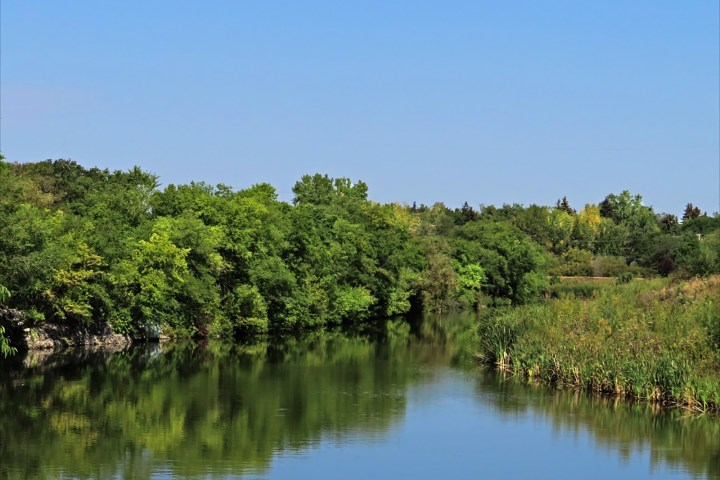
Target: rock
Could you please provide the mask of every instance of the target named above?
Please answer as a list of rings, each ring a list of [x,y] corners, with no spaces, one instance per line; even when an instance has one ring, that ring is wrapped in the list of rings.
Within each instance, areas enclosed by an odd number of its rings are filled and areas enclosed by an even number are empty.
[[[125,346],[131,344],[132,340],[129,336],[112,333],[109,328],[101,329],[100,331],[92,332],[84,328],[47,324],[43,324],[27,333],[25,337],[25,341],[29,350],[44,350],[49,349],[56,350],[71,346]]]

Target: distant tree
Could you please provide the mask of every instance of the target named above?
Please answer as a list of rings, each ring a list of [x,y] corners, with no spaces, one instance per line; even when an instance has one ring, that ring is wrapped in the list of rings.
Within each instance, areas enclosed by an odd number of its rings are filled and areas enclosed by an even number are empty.
[[[442,312],[447,308],[448,302],[451,298],[457,287],[458,281],[458,276],[452,266],[450,258],[445,254],[438,252],[430,252],[427,257],[427,266],[423,276],[423,290],[424,304],[426,309],[436,312]]]
[[[293,204],[305,204],[326,205],[330,204],[334,195],[334,190],[333,179],[325,175],[315,174],[314,176],[304,175],[295,185],[292,189],[294,195]]]
[[[686,232],[691,232],[697,234],[705,235],[710,233],[715,230],[720,229],[720,214],[716,214],[713,216],[701,215],[696,218],[690,219],[682,223],[682,230]]]
[[[295,204],[330,205],[338,199],[342,198],[353,201],[363,201],[367,200],[367,186],[364,182],[360,181],[353,184],[350,179],[344,178],[333,179],[326,175],[315,174],[314,176],[305,175],[296,183],[292,189],[294,194],[293,203]]]
[[[428,234],[442,235],[446,235],[450,233],[455,225],[452,213],[442,202],[437,202],[431,207],[421,211],[421,217],[423,220],[424,229],[423,231]]]
[[[367,200],[367,196],[368,188],[367,184],[360,180],[354,183],[348,178],[338,178],[334,180],[334,186],[336,191],[336,195],[339,197],[350,199],[358,201],[363,201]]]
[[[540,245],[547,246],[549,243],[550,236],[549,221],[551,209],[533,204],[523,210],[521,214],[516,217],[514,225],[527,234]]]
[[[629,191],[625,190],[620,195],[610,194],[599,204],[601,217],[612,220],[620,229],[606,229],[606,233],[613,233],[615,238],[612,243],[620,239],[620,250],[610,254],[620,254],[626,257],[628,264],[648,254],[645,250],[649,244],[648,239],[660,231],[657,219],[651,207],[644,206],[640,195],[631,195]]]
[[[0,306],[25,311],[30,325],[42,322],[92,326],[108,324],[114,331],[140,335],[148,328],[164,328],[167,333],[230,336],[277,331],[293,331],[405,314],[418,307],[440,310],[462,305],[524,303],[539,297],[547,283],[547,270],[553,260],[565,273],[586,274],[595,270],[595,255],[613,256],[621,271],[629,264],[653,268],[661,274],[706,275],[720,270],[720,216],[708,217],[690,203],[681,225],[674,215],[658,215],[627,191],[576,212],[564,196],[555,206],[508,204],[473,209],[468,202],[452,210],[441,204],[383,205],[367,200],[367,184],[323,175],[305,176],[293,187],[294,204],[279,201],[274,187],[262,183],[237,192],[227,185],[212,186],[199,181],[158,190],[157,176],[136,168],[123,172],[84,168],[69,160],[8,164],[0,154],[0,285]],[[5,337],[0,331],[0,356],[10,351]]]
[[[670,214],[659,214],[658,218],[662,233],[676,233],[679,226],[679,222],[677,216]]]
[[[609,218],[601,218],[598,227],[593,249],[594,254],[604,256],[622,256],[626,254],[625,246],[628,233],[628,228],[624,225],[618,224]]]
[[[455,257],[463,265],[475,264],[481,266],[485,280],[482,287],[484,292],[494,297],[503,297],[515,304],[524,303],[537,296],[545,285],[546,281],[545,275],[548,258],[544,250],[516,227],[507,223],[488,220],[482,220],[468,223],[454,232]]]
[[[476,220],[477,214],[473,208],[473,207],[469,205],[466,200],[460,210],[460,218],[463,224],[472,221]]]
[[[720,230],[716,230],[711,233],[701,237],[690,232],[683,235],[683,241],[679,253],[679,268],[691,275],[704,275],[720,273]]]
[[[573,228],[571,234],[570,241],[570,245],[576,248],[590,250],[594,244],[595,236],[591,226],[583,218],[576,216],[574,220]]]
[[[678,258],[682,243],[681,237],[670,235],[661,235],[652,240],[652,245],[647,248],[648,256],[643,263],[654,269],[663,276],[666,276],[673,272],[677,269]]]
[[[683,214],[682,219],[684,221],[695,219],[700,217],[701,213],[700,208],[696,207],[691,203],[688,203]]]
[[[570,214],[575,214],[576,210],[571,207],[568,200],[566,196],[562,196],[564,197],[562,199],[558,199],[556,203],[556,208],[562,211],[566,212]]]
[[[58,206],[82,199],[90,192],[102,184],[107,178],[110,173],[106,170],[99,170],[98,168],[86,169],[71,160],[47,160],[35,163],[19,164],[13,164],[12,168],[19,177],[33,180],[40,192],[50,196],[54,205]]]
[[[482,219],[492,219],[496,218],[498,211],[497,207],[493,205],[487,205],[481,204],[480,207],[478,217]]]
[[[627,221],[639,211],[645,208],[642,204],[642,197],[639,195],[632,195],[626,190],[618,195],[610,194],[599,204],[601,217],[610,218],[617,223],[622,223]]]
[[[552,253],[559,255],[565,252],[570,246],[574,227],[576,222],[573,215],[561,209],[555,209],[550,214],[547,221],[548,241],[549,246]]]
[[[129,325],[118,322],[112,326],[120,332],[124,328],[130,330],[139,326],[143,328],[156,328],[168,325],[183,327],[180,323],[184,312],[181,295],[188,272],[187,256],[190,250],[177,247],[170,239],[166,231],[151,234],[149,240],[140,240],[135,243],[131,257],[119,263],[113,273],[114,279],[124,301],[122,306],[127,312],[119,319],[126,320],[128,316],[133,320]]]

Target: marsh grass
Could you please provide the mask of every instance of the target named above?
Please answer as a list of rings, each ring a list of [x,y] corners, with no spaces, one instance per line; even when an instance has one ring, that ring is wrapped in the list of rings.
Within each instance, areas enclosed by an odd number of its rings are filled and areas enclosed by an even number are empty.
[[[678,405],[699,411],[720,410],[720,275],[681,283],[673,283],[666,279],[644,280],[615,285],[593,285],[590,293],[577,294],[575,285],[564,293],[543,303],[491,312],[479,321],[480,347],[479,358],[502,369],[538,381],[672,405]]]

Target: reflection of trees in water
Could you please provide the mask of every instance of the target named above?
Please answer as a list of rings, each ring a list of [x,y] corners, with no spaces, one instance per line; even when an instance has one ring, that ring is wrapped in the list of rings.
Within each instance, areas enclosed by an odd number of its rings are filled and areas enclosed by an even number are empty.
[[[276,452],[308,449],[324,438],[338,441],[359,435],[367,438],[384,435],[405,413],[408,386],[431,380],[435,370],[426,366],[468,366],[477,345],[471,315],[430,317],[415,322],[390,321],[369,332],[315,333],[299,339],[278,339],[245,345],[222,344],[153,346],[114,353],[86,352],[34,361],[33,367],[23,369],[19,360],[13,368],[0,370],[0,478],[56,478],[62,470],[67,476],[148,478],[162,468],[184,476],[261,471],[269,467]],[[655,461],[684,467],[697,474],[716,475],[720,470],[720,421],[708,418],[686,420],[682,411],[662,412],[645,405],[550,390],[501,379],[496,373],[479,371],[479,399],[488,399],[502,416],[532,413],[546,418],[561,431],[590,431],[599,446],[627,455],[639,448],[649,448]]]
[[[712,416],[696,416],[686,411],[675,409],[669,410],[653,405],[613,398],[590,395],[582,392],[552,390],[539,385],[529,385],[518,380],[489,371],[480,372],[477,385],[478,391],[483,394],[476,397],[489,402],[504,416],[516,416],[520,414],[533,414],[546,419],[560,432],[588,432],[594,439],[599,448],[616,451],[624,458],[642,449],[649,450],[653,465],[664,464],[685,469],[695,475],[715,477],[720,474],[720,419]],[[496,395],[487,395],[487,391],[494,391]]]
[[[286,339],[240,346],[223,344],[198,345],[168,345],[161,350],[137,348],[109,355],[99,352],[51,358],[30,368],[7,373],[0,381],[0,477],[55,477],[61,471],[70,476],[101,477],[116,475],[146,479],[159,468],[169,468],[180,476],[265,470],[277,452],[304,449],[316,444],[324,437],[340,441],[347,436],[372,436],[384,434],[405,412],[407,385],[421,380],[425,374],[412,366],[422,362],[449,362],[458,355],[455,341],[447,331],[441,341],[436,334],[443,321],[436,319],[430,333],[422,326],[418,337],[405,322],[390,322],[371,334],[316,333],[300,339]],[[448,329],[461,332],[452,320]]]

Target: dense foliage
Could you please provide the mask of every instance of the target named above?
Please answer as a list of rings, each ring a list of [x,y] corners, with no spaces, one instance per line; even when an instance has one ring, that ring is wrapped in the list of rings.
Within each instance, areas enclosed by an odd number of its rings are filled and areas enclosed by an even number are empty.
[[[293,204],[279,201],[274,187],[263,183],[243,190],[197,183],[159,188],[158,177],[136,168],[126,172],[89,169],[67,160],[14,164],[0,160],[0,284],[3,288],[0,309],[19,309],[31,326],[47,322],[84,326],[108,323],[114,331],[139,336],[158,329],[181,335],[211,335],[228,337],[273,331],[294,331],[405,314],[416,308],[436,311],[487,304],[523,304],[542,295],[554,275],[707,274],[719,271],[720,216],[709,217],[689,204],[682,221],[671,215],[656,215],[639,197],[623,192],[576,212],[565,198],[553,207],[509,205],[474,209],[467,204],[454,211],[439,203],[430,207],[381,204],[368,200],[366,184],[321,175],[305,176],[295,184]],[[10,348],[0,330],[0,349],[7,354]]]

